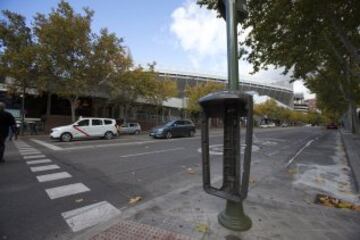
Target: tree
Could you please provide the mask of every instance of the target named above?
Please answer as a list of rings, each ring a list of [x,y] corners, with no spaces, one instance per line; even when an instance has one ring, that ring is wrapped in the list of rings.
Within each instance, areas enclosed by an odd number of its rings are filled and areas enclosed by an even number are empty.
[[[70,104],[72,121],[75,121],[75,114],[77,107],[79,97],[88,94],[93,84],[91,74],[94,72],[91,64],[92,44],[91,21],[93,15],[92,11],[86,8],[84,10],[84,15],[79,14],[74,12],[73,8],[65,1],[61,1],[56,8],[51,11],[48,16],[38,14],[35,19],[35,31],[39,39],[42,57],[42,67],[40,68],[48,73],[48,77],[42,79],[46,81],[45,85],[50,91],[54,91],[58,95],[67,99]]]
[[[21,130],[23,131],[25,112],[25,100],[27,89],[34,87],[37,76],[38,70],[36,63],[36,50],[31,29],[26,26],[25,18],[18,14],[6,10],[1,12],[5,18],[0,21],[0,74],[3,76],[10,77],[12,81],[10,87],[13,91],[18,92],[20,91],[22,95],[22,105],[21,110],[22,126]]]
[[[186,86],[185,93],[185,94],[187,98],[187,111],[193,114],[196,114],[200,112],[200,106],[198,102],[199,99],[204,96],[212,92],[222,90],[225,88],[225,85],[220,83],[210,82],[206,82],[195,86]]]
[[[331,71],[330,65],[336,64],[342,68],[338,73],[336,78],[343,78],[341,85],[352,85],[348,82],[358,82],[354,89],[359,89],[360,75],[360,33],[358,29],[360,22],[358,15],[360,5],[360,1],[349,1],[333,0],[324,2],[307,0],[299,1],[273,0],[248,0],[249,17],[242,23],[243,28],[248,28],[250,32],[244,42],[250,53],[245,57],[254,67],[254,73],[271,65],[284,68],[284,74],[291,72],[291,80],[301,79],[306,82],[320,80],[319,75],[323,75],[327,71]],[[356,98],[351,91],[346,90],[341,92],[351,110],[353,119],[355,119],[354,103]],[[217,1],[211,0],[198,0],[199,4],[212,9],[218,9]],[[332,82],[339,88],[339,84],[335,83],[331,77],[326,80]],[[319,88],[313,88],[314,92],[318,94]],[[323,101],[324,106],[328,103]]]
[[[153,104],[159,107],[165,101],[170,97],[177,95],[177,87],[175,82],[167,80],[161,80],[155,71],[154,64],[149,64],[149,70],[145,70],[142,66],[132,67],[126,71],[122,74],[119,74],[114,78],[109,81],[110,98],[109,100],[111,104],[118,105],[122,105],[124,108],[125,118],[125,122],[127,119],[127,112],[136,102],[140,102]]]

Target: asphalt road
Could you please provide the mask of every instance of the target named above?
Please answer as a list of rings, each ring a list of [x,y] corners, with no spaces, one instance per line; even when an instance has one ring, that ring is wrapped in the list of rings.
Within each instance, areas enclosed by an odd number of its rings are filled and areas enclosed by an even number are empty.
[[[79,216],[78,212],[83,212],[86,206],[97,207],[100,203],[103,212],[110,216],[118,214],[126,208],[130,208],[129,199],[140,195],[142,203],[180,188],[195,184],[201,184],[201,168],[200,139],[199,135],[192,138],[180,138],[168,140],[154,140],[144,135],[140,136],[124,136],[109,141],[101,140],[78,141],[70,143],[61,143],[42,138],[25,138],[17,142],[16,147],[13,143],[8,144],[6,155],[6,163],[0,165],[0,239],[70,239],[76,233],[87,227],[86,223],[91,224],[102,220],[103,214],[99,218],[94,211],[89,215]],[[316,127],[302,127],[300,128],[268,129],[257,129],[254,134],[254,143],[251,176],[258,183],[265,182],[270,178],[304,158],[304,153],[318,158],[305,157],[304,161],[308,160],[313,163],[319,159],[326,159],[333,155],[337,147],[337,132],[324,130]],[[222,136],[220,132],[213,132],[211,136],[212,164],[212,174],[214,181],[219,180],[222,172],[221,150]],[[61,172],[59,179],[44,182],[40,182],[37,176]],[[34,167],[56,165],[57,169],[36,172]],[[41,163],[34,162],[30,164],[25,162],[39,159],[49,159]],[[27,157],[40,154],[47,157],[31,158]]]

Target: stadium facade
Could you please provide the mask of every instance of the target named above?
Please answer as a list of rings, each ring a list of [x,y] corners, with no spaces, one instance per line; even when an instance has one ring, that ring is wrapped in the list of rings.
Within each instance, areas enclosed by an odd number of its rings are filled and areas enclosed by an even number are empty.
[[[105,94],[98,94],[90,96],[84,96],[80,98],[77,111],[77,116],[83,116],[112,117],[118,119],[126,117],[131,120],[137,121],[143,124],[145,129],[158,123],[182,117],[189,117],[186,112],[186,102],[185,91],[188,86],[195,86],[205,82],[217,82],[226,85],[227,81],[225,77],[212,75],[171,71],[158,71],[159,77],[164,79],[176,81],[178,89],[178,93],[176,97],[171,98],[164,102],[160,111],[158,107],[142,101],[139,101],[126,112],[121,106],[113,106],[109,105]],[[284,81],[269,83],[264,83],[241,80],[239,86],[241,91],[255,93],[259,95],[266,95],[292,108],[294,95],[292,85]],[[57,125],[68,123],[70,122],[70,106],[68,101],[53,94],[51,109],[51,118],[47,120],[48,124],[47,129]],[[46,113],[46,94],[41,95],[36,93],[36,90],[31,93],[27,94],[25,107],[26,111],[26,117],[39,119]],[[7,94],[6,85],[6,78],[0,79],[0,101],[5,101],[9,109],[20,109],[21,97]]]

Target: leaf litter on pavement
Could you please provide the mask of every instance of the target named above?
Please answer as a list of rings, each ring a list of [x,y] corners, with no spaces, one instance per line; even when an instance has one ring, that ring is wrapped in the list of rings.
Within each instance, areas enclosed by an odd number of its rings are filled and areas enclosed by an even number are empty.
[[[207,233],[209,230],[209,226],[206,224],[198,223],[195,228],[196,231],[203,233]]]
[[[142,200],[142,197],[140,196],[137,196],[130,198],[128,203],[131,204],[135,204]]]
[[[315,203],[325,206],[335,208],[348,209],[358,211],[360,211],[360,205],[356,205],[348,201],[343,200],[333,197],[323,194],[317,194],[315,199]]]

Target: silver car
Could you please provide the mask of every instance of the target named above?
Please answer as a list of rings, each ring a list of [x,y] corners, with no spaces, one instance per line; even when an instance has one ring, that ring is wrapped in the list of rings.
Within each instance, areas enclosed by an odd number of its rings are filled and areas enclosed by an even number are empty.
[[[132,123],[124,123],[118,127],[118,130],[120,134],[133,134],[137,135],[141,133],[141,128],[140,124],[135,122],[130,122]]]

